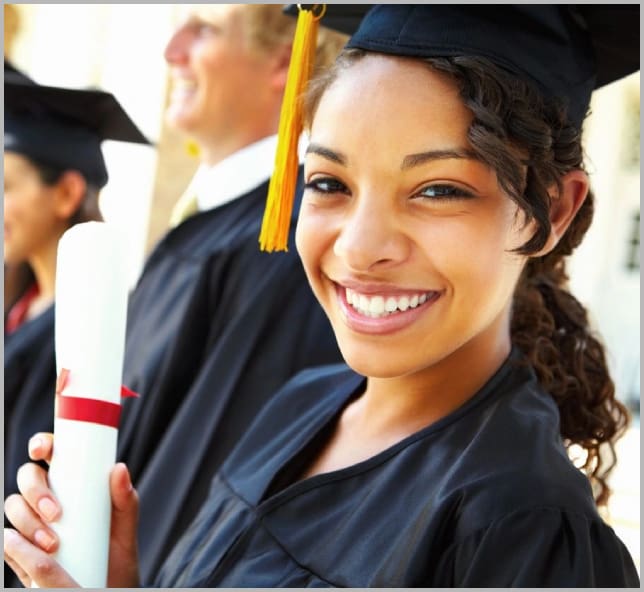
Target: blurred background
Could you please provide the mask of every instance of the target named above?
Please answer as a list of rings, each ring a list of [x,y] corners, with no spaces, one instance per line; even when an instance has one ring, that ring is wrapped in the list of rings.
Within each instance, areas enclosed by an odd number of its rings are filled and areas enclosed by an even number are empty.
[[[147,253],[166,228],[173,204],[186,186],[198,163],[190,154],[189,142],[164,125],[163,114],[167,100],[168,80],[163,51],[178,18],[178,4],[4,4],[4,55],[39,83],[80,88],[97,87],[112,92],[154,146],[150,147],[109,141],[103,144],[110,180],[101,195],[101,209],[106,220],[118,226],[129,236],[129,278],[134,285]],[[635,74],[595,92],[585,130],[587,166],[596,196],[596,218],[585,241],[570,263],[572,292],[589,308],[592,320],[608,348],[610,363],[620,398],[633,413],[633,421],[625,437],[618,444],[619,461],[610,481],[615,491],[606,518],[628,546],[639,568],[640,546],[640,447],[639,424],[640,377],[640,242],[640,74]]]

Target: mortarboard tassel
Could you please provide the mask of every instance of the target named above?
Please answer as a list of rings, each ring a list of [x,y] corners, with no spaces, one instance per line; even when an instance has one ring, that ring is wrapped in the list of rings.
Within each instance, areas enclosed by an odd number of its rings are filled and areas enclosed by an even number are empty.
[[[310,9],[298,5],[299,10],[287,80],[281,109],[274,171],[270,180],[267,201],[259,239],[261,250],[271,252],[277,250],[286,251],[298,171],[298,142],[303,126],[301,95],[311,75],[315,60],[318,24],[326,9],[326,5],[311,5]]]

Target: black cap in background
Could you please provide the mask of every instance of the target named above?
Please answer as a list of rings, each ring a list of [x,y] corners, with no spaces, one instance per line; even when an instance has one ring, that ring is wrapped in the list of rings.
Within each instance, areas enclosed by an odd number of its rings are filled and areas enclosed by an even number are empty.
[[[150,144],[112,94],[99,90],[72,89],[39,85],[16,69],[5,60],[4,98],[5,102],[4,137],[4,150],[21,154],[40,163],[60,168],[77,170],[85,176],[88,182],[100,188],[107,182],[107,172],[101,149],[101,142],[108,139],[145,144]]]

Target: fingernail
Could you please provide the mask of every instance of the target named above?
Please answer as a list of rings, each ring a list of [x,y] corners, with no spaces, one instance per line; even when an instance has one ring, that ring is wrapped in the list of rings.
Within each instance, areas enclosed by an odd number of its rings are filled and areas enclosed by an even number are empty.
[[[58,511],[58,506],[49,498],[43,496],[38,503],[38,508],[40,512],[44,517],[48,521],[53,521],[57,517]]]
[[[43,444],[41,438],[37,437],[34,437],[29,440],[28,449],[29,449],[29,453],[32,454],[39,450]]]
[[[127,491],[127,492],[131,492],[134,488],[131,479],[129,471],[124,463],[117,463],[120,465],[124,468],[122,481],[123,485]]]
[[[5,543],[10,543],[15,541],[18,540],[19,536],[15,530],[10,528],[4,528],[3,538],[4,538]]]
[[[46,551],[50,551],[54,545],[56,541],[54,537],[47,532],[39,528],[34,534],[34,538],[38,545]]]

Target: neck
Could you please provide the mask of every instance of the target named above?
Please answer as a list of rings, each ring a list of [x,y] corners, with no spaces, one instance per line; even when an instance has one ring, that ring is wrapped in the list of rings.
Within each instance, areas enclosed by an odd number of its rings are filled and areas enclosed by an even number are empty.
[[[202,130],[202,134],[192,132],[199,145],[201,162],[209,166],[213,166],[240,150],[252,144],[269,136],[276,134],[278,130],[281,99],[269,108],[258,107],[256,114],[250,115],[244,126],[220,130],[215,134],[208,134],[208,130]],[[253,117],[252,122],[249,118]]]
[[[395,439],[406,436],[435,422],[457,409],[478,392],[506,360],[512,348],[508,332],[501,332],[496,340],[487,340],[482,348],[476,343],[469,343],[431,367],[413,375],[391,378],[369,378],[364,396],[360,398],[362,420],[369,430],[392,433]]]
[[[55,293],[56,266],[57,248],[57,240],[53,246],[47,247],[40,252],[29,259],[29,263],[34,273],[39,289],[39,295],[38,300],[41,303],[53,302]]]

